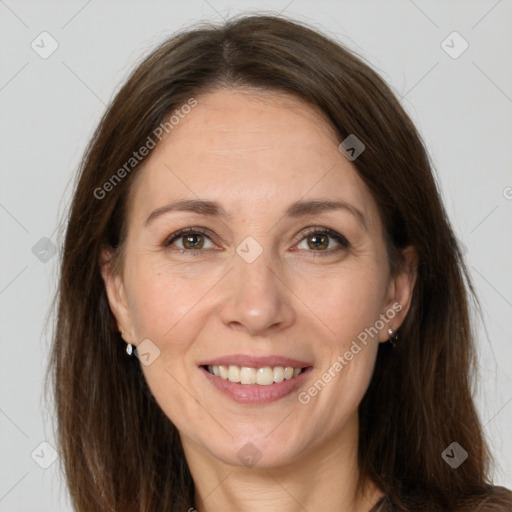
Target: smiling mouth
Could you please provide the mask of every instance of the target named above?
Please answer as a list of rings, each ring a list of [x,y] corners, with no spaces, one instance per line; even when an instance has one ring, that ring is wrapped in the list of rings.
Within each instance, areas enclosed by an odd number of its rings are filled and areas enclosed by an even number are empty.
[[[207,365],[202,367],[216,377],[235,383],[246,385],[252,385],[256,384],[262,386],[269,386],[273,384],[282,382],[285,380],[291,380],[300,375],[306,368],[286,366],[262,367],[258,368],[232,365]]]

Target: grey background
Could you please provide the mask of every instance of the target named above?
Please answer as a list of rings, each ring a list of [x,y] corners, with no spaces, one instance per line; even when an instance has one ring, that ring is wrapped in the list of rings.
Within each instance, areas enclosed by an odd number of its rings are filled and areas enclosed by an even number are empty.
[[[0,227],[0,340],[0,511],[71,511],[64,484],[56,462],[44,469],[40,466],[52,463],[52,419],[42,400],[42,381],[47,361],[51,331],[43,328],[57,278],[58,253],[51,258],[51,246],[39,240],[46,236],[58,249],[60,242],[58,227],[68,205],[76,170],[84,148],[106,105],[136,62],[169,34],[199,20],[219,20],[231,14],[259,9],[280,12],[315,25],[363,55],[393,87],[422,133],[436,167],[445,203],[459,238],[467,249],[466,256],[485,314],[478,324],[481,378],[475,391],[479,412],[496,458],[495,483],[512,487],[512,313],[512,274],[510,264],[512,240],[512,70],[512,4],[510,0],[451,1],[402,0],[390,1],[326,1],[289,0],[253,3],[247,1],[209,0],[130,2],[90,0],[51,2],[0,0]],[[51,41],[38,36],[45,30],[58,42],[58,49],[45,60],[30,47],[33,41],[47,52]],[[456,30],[470,46],[456,59],[445,52],[459,53],[464,42],[456,35],[441,43]],[[40,250],[47,247],[46,263]]]

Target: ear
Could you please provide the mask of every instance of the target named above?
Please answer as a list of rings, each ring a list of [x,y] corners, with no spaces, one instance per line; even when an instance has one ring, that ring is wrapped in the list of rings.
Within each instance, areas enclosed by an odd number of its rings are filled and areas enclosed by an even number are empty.
[[[110,308],[116,320],[119,332],[124,331],[122,336],[125,341],[133,344],[135,337],[133,326],[129,310],[124,282],[121,274],[114,272],[112,262],[112,253],[107,250],[103,250],[101,256],[101,273],[105,286],[107,296]]]
[[[384,320],[385,327],[379,331],[379,341],[384,342],[389,340],[388,329],[398,330],[402,324],[410,308],[415,283],[417,275],[417,264],[418,258],[417,253],[414,247],[409,246],[402,250],[403,259],[403,263],[401,268],[397,274],[390,279],[385,307],[380,318]]]

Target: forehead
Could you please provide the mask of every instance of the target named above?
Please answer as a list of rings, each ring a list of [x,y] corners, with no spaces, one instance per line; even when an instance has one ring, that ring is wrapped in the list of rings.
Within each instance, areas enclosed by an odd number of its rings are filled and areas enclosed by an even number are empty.
[[[197,104],[169,133],[158,145],[139,171],[133,197],[133,209],[139,220],[150,211],[175,199],[188,198],[220,201],[231,213],[252,212],[260,216],[282,211],[285,207],[298,199],[319,196],[352,201],[370,219],[375,216],[376,206],[371,195],[359,177],[355,168],[338,149],[339,140],[335,130],[321,111],[292,96],[273,92],[229,90],[222,89],[197,97]]]

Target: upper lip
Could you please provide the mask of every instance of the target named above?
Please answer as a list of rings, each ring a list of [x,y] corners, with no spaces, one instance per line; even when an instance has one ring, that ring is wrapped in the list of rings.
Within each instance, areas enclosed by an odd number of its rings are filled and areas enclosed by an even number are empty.
[[[198,364],[200,366],[217,366],[221,365],[226,366],[232,365],[242,367],[251,367],[255,368],[268,367],[286,367],[303,368],[312,366],[310,362],[301,361],[293,358],[275,355],[271,356],[253,356],[241,354],[235,354],[216,357],[203,361]]]

